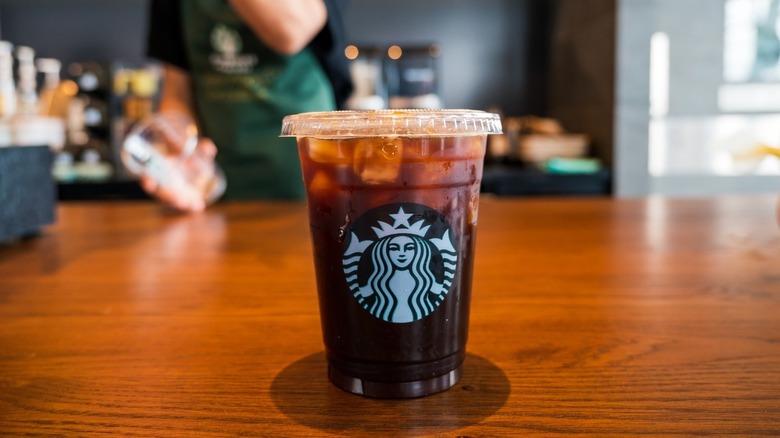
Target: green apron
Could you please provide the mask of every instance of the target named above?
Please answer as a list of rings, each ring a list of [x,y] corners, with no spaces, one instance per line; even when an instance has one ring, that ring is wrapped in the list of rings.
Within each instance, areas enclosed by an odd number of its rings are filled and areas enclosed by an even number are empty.
[[[304,193],[298,154],[294,138],[278,138],[282,119],[285,115],[303,112],[333,110],[336,106],[332,88],[319,62],[309,48],[293,56],[281,55],[266,47],[241,20],[225,0],[187,0],[181,2],[185,45],[190,64],[194,98],[203,134],[213,140],[218,148],[217,161],[226,173],[228,183],[225,198],[229,199],[264,198],[301,198]]]

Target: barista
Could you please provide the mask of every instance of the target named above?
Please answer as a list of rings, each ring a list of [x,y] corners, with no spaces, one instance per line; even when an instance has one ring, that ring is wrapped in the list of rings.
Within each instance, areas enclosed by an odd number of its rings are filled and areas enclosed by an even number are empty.
[[[148,55],[164,62],[164,79],[159,112],[182,112],[196,120],[202,135],[214,142],[201,142],[207,150],[216,147],[216,160],[227,176],[226,199],[271,198],[301,198],[304,193],[296,147],[293,139],[278,137],[282,119],[285,115],[303,112],[333,110],[340,107],[352,90],[346,61],[341,52],[343,45],[343,0],[152,0]],[[181,210],[200,210],[204,205],[177,205],[176,194],[159,190],[152,181],[143,180],[142,187]]]

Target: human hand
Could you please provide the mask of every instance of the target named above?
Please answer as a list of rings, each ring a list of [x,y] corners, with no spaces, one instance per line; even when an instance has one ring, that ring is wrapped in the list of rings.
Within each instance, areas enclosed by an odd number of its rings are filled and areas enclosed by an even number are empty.
[[[214,184],[225,183],[216,173],[215,160],[217,148],[211,139],[202,137],[198,141],[193,153],[185,157],[178,155],[164,155],[164,170],[167,176],[167,180],[163,185],[154,178],[147,174],[139,176],[139,181],[143,190],[155,198],[177,210],[184,212],[197,212],[205,209],[209,200],[207,196],[215,190]]]

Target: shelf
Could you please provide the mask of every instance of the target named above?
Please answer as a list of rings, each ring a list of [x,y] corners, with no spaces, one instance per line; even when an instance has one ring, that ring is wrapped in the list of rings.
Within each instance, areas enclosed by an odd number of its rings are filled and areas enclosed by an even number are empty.
[[[568,196],[590,196],[609,195],[611,191],[611,173],[605,169],[593,174],[556,174],[546,173],[534,168],[508,165],[487,165],[484,170],[482,184],[482,192],[494,194],[500,196],[543,196],[547,195]]]
[[[109,200],[132,199],[151,199],[142,189],[136,180],[112,180],[112,181],[96,182],[85,182],[61,183],[57,184],[58,198],[61,201],[86,200]]]
[[[605,170],[592,174],[552,174],[521,166],[503,165],[489,165],[484,168],[481,192],[503,196],[541,196],[545,195],[572,196],[590,196],[609,195],[611,191],[611,173]],[[63,183],[58,183],[58,193],[60,201],[87,200],[150,199],[135,180],[121,180],[119,181]]]

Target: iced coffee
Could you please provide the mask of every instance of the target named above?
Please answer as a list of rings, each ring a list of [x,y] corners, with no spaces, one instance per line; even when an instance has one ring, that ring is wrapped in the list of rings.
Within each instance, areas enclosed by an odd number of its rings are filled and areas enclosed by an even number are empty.
[[[480,183],[487,135],[501,132],[499,116],[478,111],[458,110],[410,110],[406,111],[354,111],[301,114],[285,118],[282,134],[297,137],[306,188],[323,334],[331,381],[344,390],[372,397],[395,398],[418,397],[442,391],[454,385],[460,377],[467,338]]]

